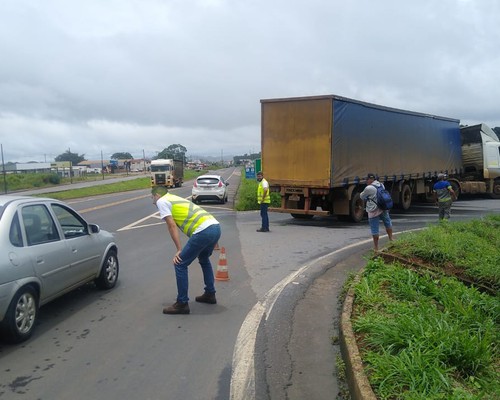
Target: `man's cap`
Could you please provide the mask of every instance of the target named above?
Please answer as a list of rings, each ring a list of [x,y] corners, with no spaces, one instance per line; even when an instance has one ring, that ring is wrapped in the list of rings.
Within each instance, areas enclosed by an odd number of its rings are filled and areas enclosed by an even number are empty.
[[[371,173],[368,173],[367,176],[366,180],[367,179],[371,179],[375,180],[376,178],[375,174]]]
[[[258,175],[263,175],[263,172],[262,171],[258,171],[257,174]]]
[[[437,177],[439,178],[437,179],[442,179],[446,178],[446,174],[442,173],[439,173]]]

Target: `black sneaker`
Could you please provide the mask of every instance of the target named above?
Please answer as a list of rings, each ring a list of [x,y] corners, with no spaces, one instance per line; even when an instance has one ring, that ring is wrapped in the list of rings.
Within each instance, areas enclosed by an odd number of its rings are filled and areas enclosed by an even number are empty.
[[[258,232],[269,232],[269,229],[260,228],[260,229],[255,230]]]
[[[205,292],[204,294],[195,298],[196,302],[212,304],[216,304],[217,302],[216,298],[215,293],[213,293]]]
[[[172,305],[164,308],[163,311],[164,314],[188,314],[190,313],[190,309],[188,303],[183,303],[177,302]]]

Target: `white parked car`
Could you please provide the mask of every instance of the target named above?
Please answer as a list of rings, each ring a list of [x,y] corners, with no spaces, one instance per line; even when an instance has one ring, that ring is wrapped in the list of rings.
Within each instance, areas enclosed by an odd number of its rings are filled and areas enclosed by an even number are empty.
[[[97,287],[103,289],[110,289],[115,286],[118,278],[119,268],[116,245],[112,234],[100,229],[98,225],[88,223],[75,211],[63,202],[53,199],[24,196],[0,195],[0,339],[15,343],[25,341],[33,334],[40,306],[88,282],[94,281]]]
[[[222,204],[228,201],[228,190],[227,188],[228,184],[220,175],[202,175],[195,179],[192,190],[192,199],[193,203],[198,203],[205,200],[216,201],[222,203]]]

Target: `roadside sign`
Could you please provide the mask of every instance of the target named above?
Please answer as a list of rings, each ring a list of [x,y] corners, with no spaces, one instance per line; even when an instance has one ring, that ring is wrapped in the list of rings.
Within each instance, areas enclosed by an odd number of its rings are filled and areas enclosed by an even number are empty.
[[[262,170],[261,161],[261,159],[257,159],[255,160],[254,161],[255,171],[258,172]]]
[[[255,169],[253,165],[249,164],[248,163],[245,167],[245,175],[246,179],[255,179],[256,177]]]

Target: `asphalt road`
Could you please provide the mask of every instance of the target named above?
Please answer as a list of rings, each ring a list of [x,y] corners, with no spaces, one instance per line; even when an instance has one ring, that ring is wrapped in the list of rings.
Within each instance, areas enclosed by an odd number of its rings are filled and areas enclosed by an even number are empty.
[[[165,226],[158,218],[147,188],[138,191],[69,201],[87,219],[114,233],[119,247],[120,277],[118,286],[110,292],[99,292],[91,283],[41,308],[40,322],[32,339],[22,345],[12,346],[0,343],[0,399],[181,399],[200,400],[256,398],[260,399],[301,398],[299,385],[293,386],[293,382],[300,382],[308,374],[290,371],[290,355],[286,356],[281,350],[314,353],[316,347],[312,347],[297,333],[298,315],[322,315],[321,299],[309,304],[308,288],[314,286],[318,300],[331,293],[331,279],[337,279],[336,286],[340,286],[347,270],[339,258],[339,251],[359,243],[368,251],[370,247],[368,223],[353,224],[325,218],[308,221],[296,220],[287,215],[271,214],[271,231],[268,235],[255,232],[260,225],[258,211],[235,213],[230,206],[240,179],[238,170],[227,169],[223,173],[229,182],[230,201],[227,205],[203,204],[220,221],[223,233],[220,244],[226,248],[229,282],[217,282],[218,305],[191,302],[191,315],[169,316],[161,314],[163,306],[174,302],[176,294],[175,276],[171,265],[174,249]],[[420,228],[437,221],[434,206],[424,204],[413,207],[405,214],[393,213],[395,232]],[[499,200],[469,199],[454,204],[452,218],[457,220],[476,217],[492,211],[500,212]],[[203,286],[200,267],[194,262],[190,268],[190,298],[202,293]],[[172,190],[184,198],[190,196],[190,183]],[[212,260],[216,268],[219,254],[215,251]],[[299,311],[310,306],[316,314]],[[321,371],[328,381],[332,371]],[[333,317],[325,314],[326,325]],[[325,386],[319,393],[324,393],[332,387]]]

